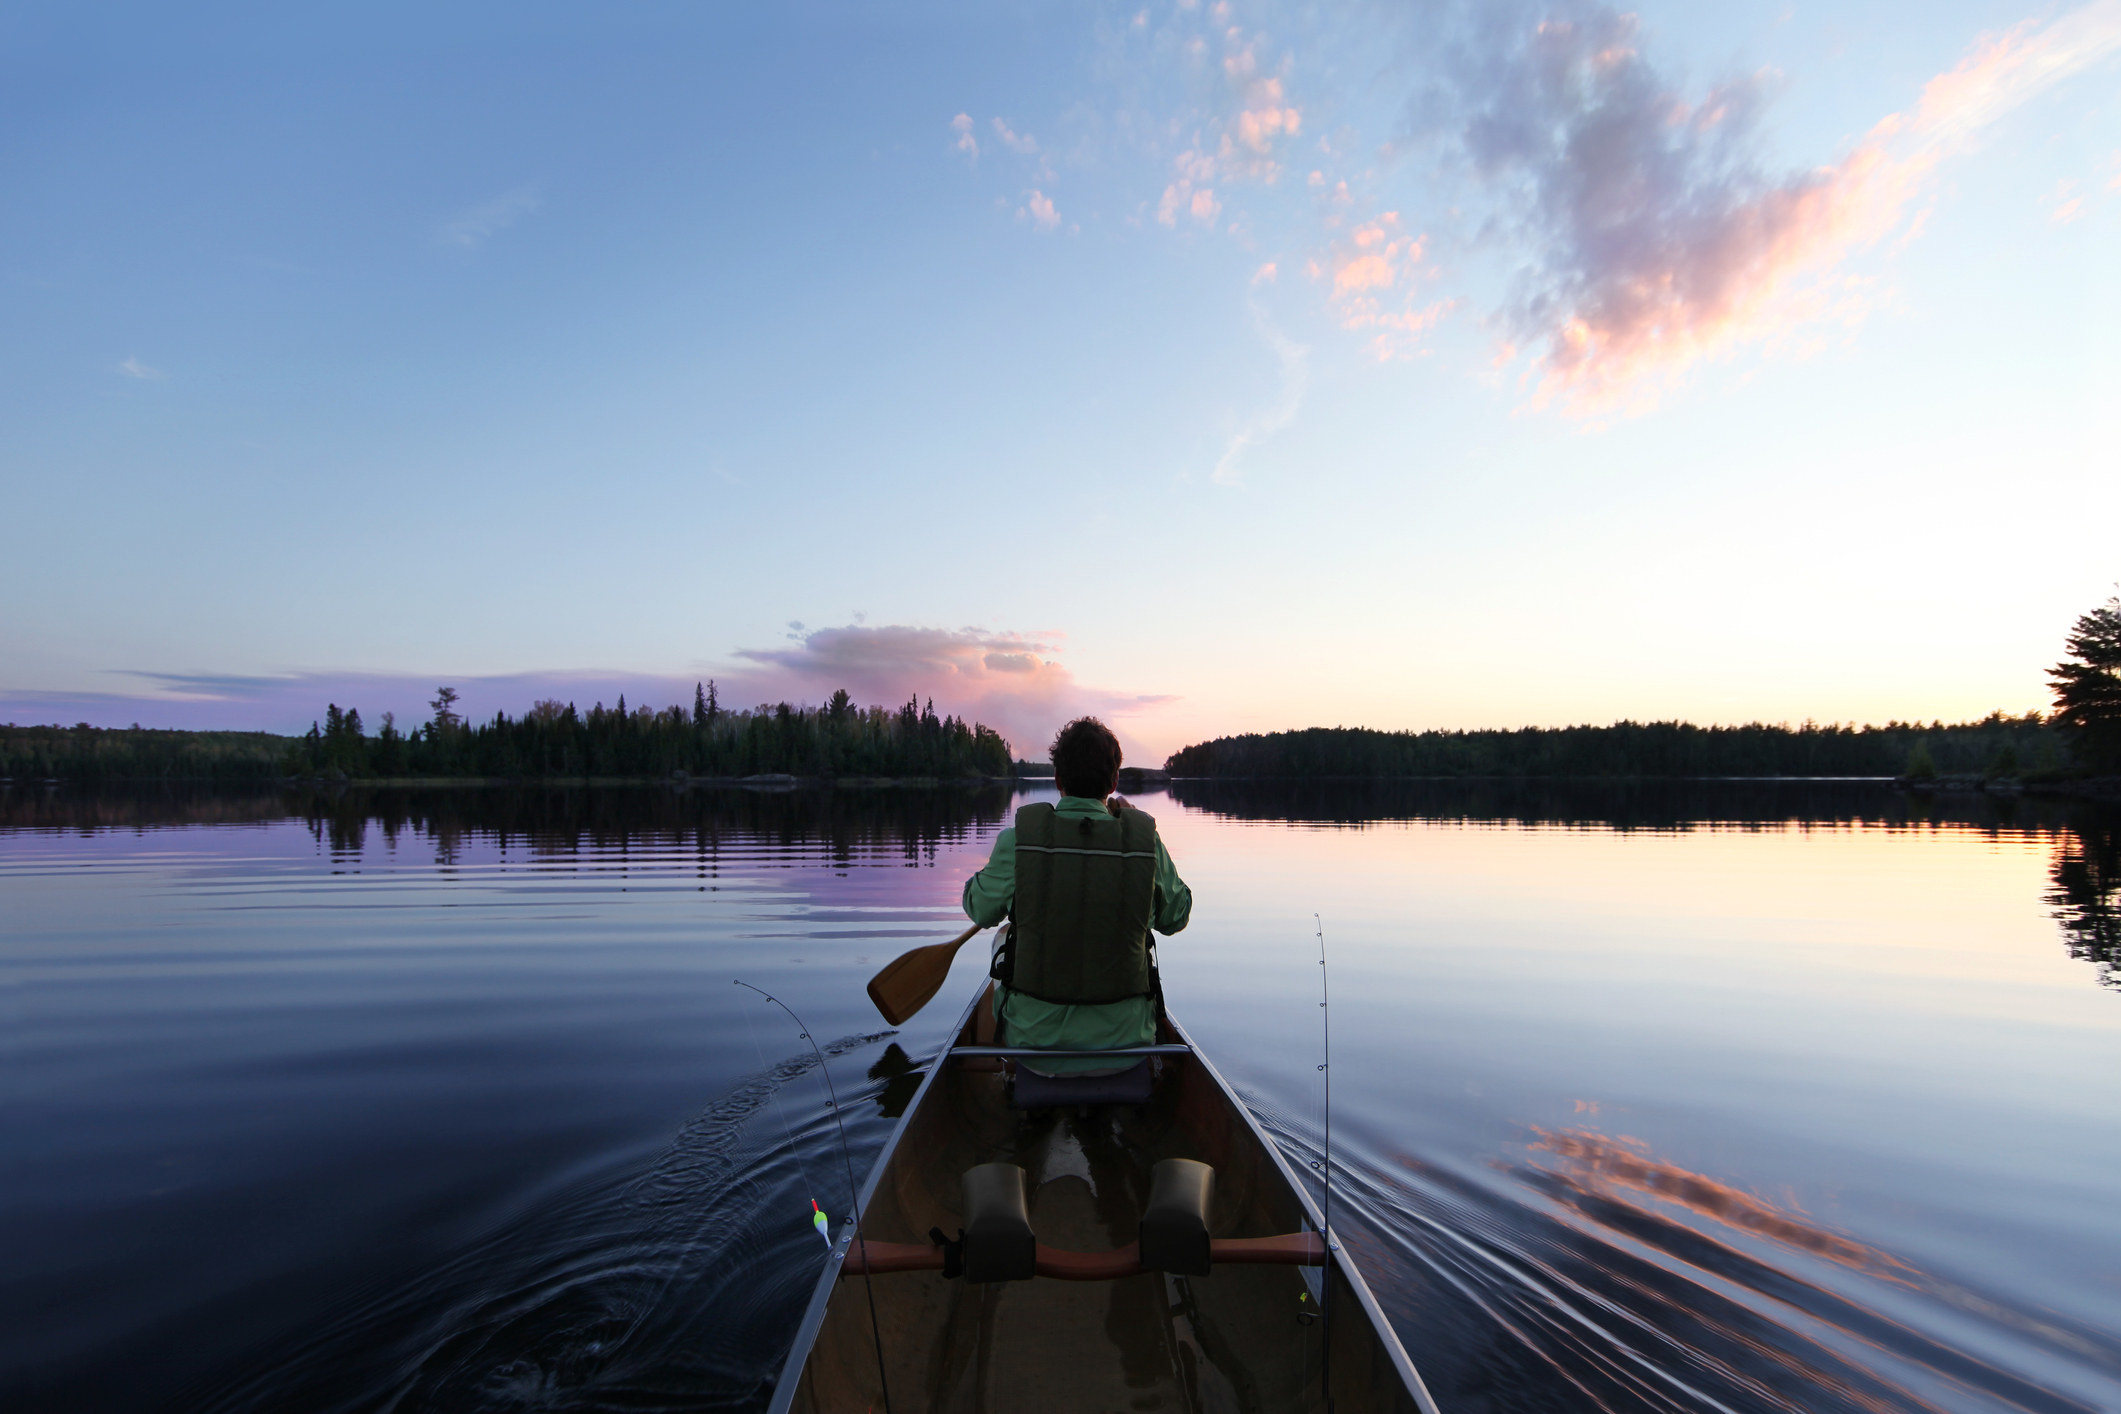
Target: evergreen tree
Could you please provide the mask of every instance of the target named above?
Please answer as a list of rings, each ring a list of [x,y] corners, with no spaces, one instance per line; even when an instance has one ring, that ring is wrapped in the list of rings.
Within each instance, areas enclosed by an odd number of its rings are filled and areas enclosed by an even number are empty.
[[[2069,655],[2049,672],[2056,707],[2054,720],[2072,731],[2074,749],[2082,762],[2096,770],[2121,770],[2121,595],[2078,618],[2065,645]]]
[[[433,722],[435,727],[445,732],[461,724],[462,718],[454,708],[460,696],[453,687],[440,686],[437,697],[430,702],[434,713]]]

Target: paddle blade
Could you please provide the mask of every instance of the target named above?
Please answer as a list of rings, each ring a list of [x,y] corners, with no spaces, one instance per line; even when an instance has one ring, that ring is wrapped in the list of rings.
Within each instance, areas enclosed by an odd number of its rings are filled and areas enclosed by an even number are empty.
[[[867,987],[868,995],[886,1021],[895,1027],[916,1013],[932,999],[947,978],[957,950],[980,929],[973,927],[952,941],[913,949],[895,959],[872,977]]]
[[[951,944],[936,944],[912,950],[894,960],[871,979],[866,990],[887,1023],[898,1025],[917,1012],[938,992],[947,977],[957,948]]]

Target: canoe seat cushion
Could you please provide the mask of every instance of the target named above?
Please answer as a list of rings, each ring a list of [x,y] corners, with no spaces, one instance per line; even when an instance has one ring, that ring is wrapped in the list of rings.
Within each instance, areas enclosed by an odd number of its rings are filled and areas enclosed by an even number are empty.
[[[1152,1078],[1149,1061],[1145,1058],[1137,1065],[1112,1074],[1044,1076],[1022,1064],[1016,1065],[1011,1104],[1020,1110],[1078,1105],[1145,1104],[1150,1099]]]
[[[1025,1170],[1009,1162],[994,1162],[970,1168],[962,1176],[962,1194],[966,1219],[962,1237],[964,1278],[971,1282],[1030,1280],[1036,1273],[1036,1242],[1028,1216]]]
[[[1152,1170],[1150,1197],[1142,1219],[1140,1233],[1140,1260],[1143,1268],[1175,1274],[1205,1276],[1210,1272],[1210,1241],[1207,1217],[1213,1194],[1214,1170],[1208,1163],[1176,1158],[1159,1161]]]

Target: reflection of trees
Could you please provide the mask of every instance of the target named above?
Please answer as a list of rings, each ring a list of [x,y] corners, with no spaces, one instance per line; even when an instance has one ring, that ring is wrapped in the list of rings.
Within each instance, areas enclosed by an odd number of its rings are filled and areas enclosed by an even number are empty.
[[[2044,897],[2062,928],[2071,956],[2097,964],[2103,985],[2121,986],[2121,863],[2121,820],[2109,817],[2084,821],[2067,831],[2050,873],[2054,888]]]
[[[1980,794],[1925,796],[1905,794],[1886,782],[1854,780],[1461,778],[1385,780],[1173,780],[1169,794],[1189,807],[1229,818],[1357,827],[1371,822],[1421,820],[1671,830],[1707,825],[1749,826],[1881,824],[1889,826],[1947,824],[1986,829],[2049,830],[2074,817],[2078,806],[2044,799]]]
[[[300,820],[333,853],[358,856],[374,829],[394,848],[406,835],[431,843],[443,863],[453,860],[466,840],[479,839],[561,857],[587,850],[684,847],[710,857],[723,843],[799,852],[822,846],[835,862],[933,862],[938,850],[1003,821],[1014,803],[1008,784],[969,788],[834,790],[675,789],[666,787],[217,790],[211,787],[36,787],[0,787],[0,835],[10,831],[92,831]]]

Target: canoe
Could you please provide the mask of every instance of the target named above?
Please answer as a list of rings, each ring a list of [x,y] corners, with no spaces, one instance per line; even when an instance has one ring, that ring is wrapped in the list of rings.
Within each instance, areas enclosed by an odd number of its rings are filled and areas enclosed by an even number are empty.
[[[932,1062],[860,1191],[859,1224],[850,1216],[839,1231],[773,1392],[772,1414],[1236,1410],[1436,1413],[1436,1407],[1366,1284],[1281,1153],[1187,1033],[1166,1015],[1155,1046],[1089,1054],[1135,1070],[1115,1080],[1055,1083],[1018,1068],[1019,1057],[1060,1055],[996,1046],[989,983],[965,1010],[950,1045]],[[1135,1102],[1109,1103],[1114,1086]]]

